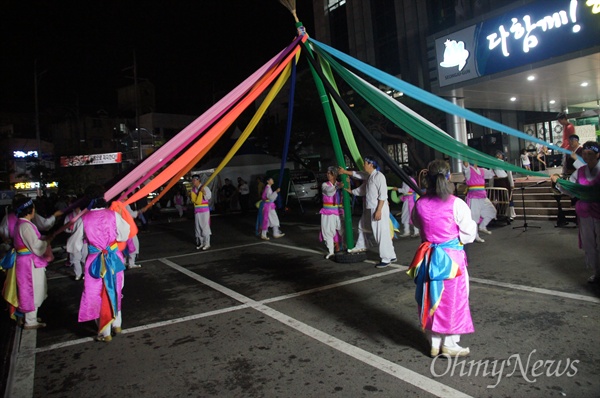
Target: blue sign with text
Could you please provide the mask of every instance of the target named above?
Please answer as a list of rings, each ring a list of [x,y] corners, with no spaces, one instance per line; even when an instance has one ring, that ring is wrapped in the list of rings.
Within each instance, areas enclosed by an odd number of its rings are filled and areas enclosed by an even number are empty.
[[[490,19],[443,37],[436,39],[436,53],[438,60],[438,73],[440,86],[451,84],[511,69],[520,66],[545,60],[554,57],[594,47],[600,45],[600,0],[543,0],[515,9],[501,16]]]

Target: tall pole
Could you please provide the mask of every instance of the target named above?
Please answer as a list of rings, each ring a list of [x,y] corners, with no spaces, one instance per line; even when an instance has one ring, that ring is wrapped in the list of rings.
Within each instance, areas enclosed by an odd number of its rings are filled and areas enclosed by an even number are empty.
[[[41,140],[39,120],[39,115],[38,92],[38,83],[37,62],[37,58],[34,62],[34,87],[35,109],[35,127],[37,147],[37,152],[38,160],[41,161]]]
[[[135,127],[138,134],[138,139],[139,161],[141,162],[143,157],[142,142],[141,136],[141,132],[139,128],[139,95],[138,84],[137,69],[136,54],[134,49],[133,56],[133,61],[134,85],[135,107]]]

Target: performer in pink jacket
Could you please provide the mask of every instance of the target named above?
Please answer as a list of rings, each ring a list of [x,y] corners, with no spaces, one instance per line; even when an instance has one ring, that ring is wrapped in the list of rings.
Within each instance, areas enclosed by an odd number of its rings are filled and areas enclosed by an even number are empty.
[[[107,204],[103,197],[104,189],[98,185],[91,185],[86,189],[85,194],[91,201],[87,207],[89,211],[82,215],[75,223],[72,236],[73,242],[87,242],[88,250],[84,273],[84,288],[81,299],[79,313],[79,322],[94,320],[98,323],[97,341],[108,342],[112,340],[111,330],[116,334],[120,333],[122,320],[121,311],[121,293],[124,281],[124,268],[123,256],[116,243],[127,241],[130,229],[129,224],[116,212],[106,208]]]
[[[47,325],[37,318],[38,309],[47,297],[46,267],[51,259],[50,243],[52,236],[43,241],[37,227],[31,222],[35,215],[35,207],[32,199],[24,197],[19,199],[15,203],[15,212],[18,218],[13,235],[13,242],[16,253],[15,267],[18,304],[18,311],[24,314],[24,330],[43,328]]]
[[[409,268],[408,274],[416,280],[416,293],[421,325],[428,335],[431,345],[431,356],[436,356],[440,353],[450,356],[467,356],[470,349],[459,346],[460,335],[474,332],[469,305],[469,281],[467,269],[467,260],[463,245],[474,241],[477,234],[477,224],[472,219],[470,209],[464,201],[452,195],[453,187],[448,181],[450,174],[449,164],[442,160],[435,160],[428,165],[426,194],[420,197],[416,203],[412,221],[421,231],[422,242]]]
[[[343,234],[341,217],[343,214],[343,208],[341,204],[341,199],[339,190],[344,186],[336,180],[338,175],[337,167],[329,166],[327,172],[327,176],[328,180],[322,184],[322,194],[323,206],[320,211],[321,217],[321,225],[320,240],[325,242],[328,252],[325,256],[326,259],[332,258],[337,250],[339,252]]]

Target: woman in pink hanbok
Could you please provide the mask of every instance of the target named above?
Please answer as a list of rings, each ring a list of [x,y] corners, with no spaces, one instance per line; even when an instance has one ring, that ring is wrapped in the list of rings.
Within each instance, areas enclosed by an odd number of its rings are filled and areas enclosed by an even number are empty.
[[[78,321],[83,322],[95,320],[98,326],[97,341],[108,342],[112,340],[112,331],[116,334],[121,332],[121,296],[124,280],[124,268],[123,256],[116,243],[127,241],[130,230],[129,224],[116,212],[106,208],[107,204],[103,197],[104,189],[98,185],[90,185],[85,192],[86,196],[91,200],[88,206],[88,211],[77,220],[73,228],[72,238],[74,242],[87,242],[88,250],[84,273],[84,289],[81,298]]]
[[[472,243],[477,235],[477,224],[472,219],[470,210],[466,203],[452,194],[454,186],[449,182],[450,170],[448,163],[442,160],[435,160],[428,165],[426,194],[420,197],[416,203],[412,216],[414,225],[420,229],[422,241],[409,268],[408,274],[415,279],[416,293],[421,326],[426,333],[431,344],[430,354],[433,358],[441,353],[452,357],[469,355],[469,348],[464,348],[459,345],[460,335],[474,332],[469,305],[469,281],[467,269],[467,259],[463,244]]]
[[[29,198],[21,198],[15,202],[15,212],[18,219],[14,227],[13,242],[16,255],[15,267],[17,296],[18,300],[17,310],[24,315],[24,330],[43,328],[47,325],[37,317],[38,310],[47,296],[47,290],[46,269],[48,262],[52,260],[50,245],[51,236],[43,240],[38,229],[32,222],[35,215],[35,207],[33,201]]]

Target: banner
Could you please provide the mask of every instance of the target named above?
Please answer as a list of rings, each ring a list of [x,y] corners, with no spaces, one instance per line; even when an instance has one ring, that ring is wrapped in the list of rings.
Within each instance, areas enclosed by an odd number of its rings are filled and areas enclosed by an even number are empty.
[[[60,157],[60,166],[63,167],[84,166],[93,165],[108,164],[121,163],[122,159],[122,154],[120,151],[115,153],[96,154],[88,155],[64,156]]]

